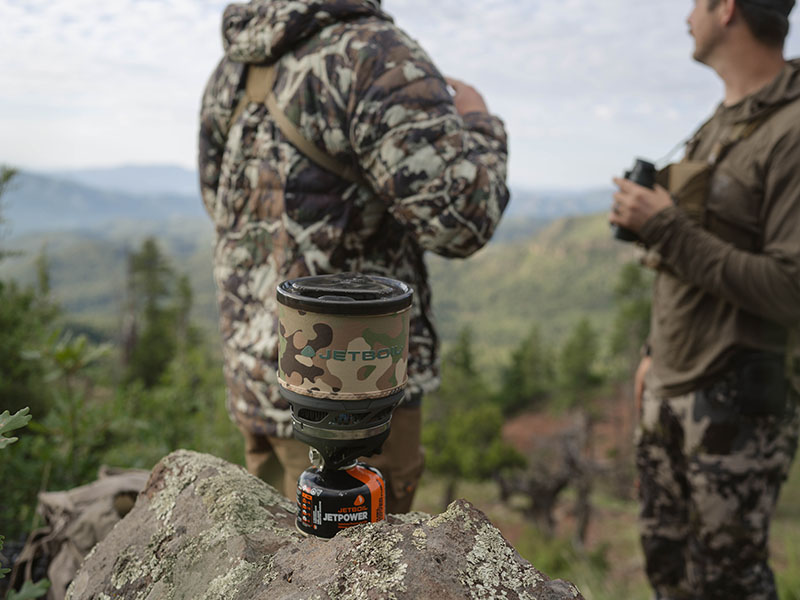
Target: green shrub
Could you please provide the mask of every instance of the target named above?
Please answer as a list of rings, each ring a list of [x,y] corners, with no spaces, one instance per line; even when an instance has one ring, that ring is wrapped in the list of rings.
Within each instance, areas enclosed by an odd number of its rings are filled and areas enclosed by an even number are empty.
[[[7,437],[6,434],[26,426],[30,421],[29,408],[26,407],[11,415],[8,411],[4,411],[0,416],[0,449],[4,449],[18,440],[16,437]],[[10,590],[6,596],[6,600],[25,600],[39,598],[45,595],[50,585],[49,581],[45,579],[35,583],[26,581],[19,591]],[[10,572],[10,569],[4,568],[0,564],[0,579],[4,578],[6,574]],[[4,537],[0,534],[0,551],[3,547]]]
[[[781,600],[800,600],[800,541],[786,538],[787,568],[776,573],[777,584]]]

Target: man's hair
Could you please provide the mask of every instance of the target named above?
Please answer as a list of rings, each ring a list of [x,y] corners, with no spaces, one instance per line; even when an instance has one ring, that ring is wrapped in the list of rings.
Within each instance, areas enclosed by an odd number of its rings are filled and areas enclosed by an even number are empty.
[[[736,0],[736,4],[743,19],[755,38],[763,44],[774,47],[782,48],[789,29],[789,23],[788,16],[795,4],[795,0]],[[708,0],[708,9],[713,10],[721,0]]]

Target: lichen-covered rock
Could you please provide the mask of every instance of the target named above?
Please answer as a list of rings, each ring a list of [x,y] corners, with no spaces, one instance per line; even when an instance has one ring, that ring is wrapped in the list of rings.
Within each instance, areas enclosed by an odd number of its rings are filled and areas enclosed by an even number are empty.
[[[582,598],[575,587],[561,580],[551,581],[520,557],[482,513],[463,500],[453,503],[446,512],[433,518],[421,513],[389,516],[388,521],[349,528],[330,540],[303,537],[294,526],[294,505],[266,484],[246,473],[242,468],[210,456],[180,450],[167,456],[155,467],[134,508],[89,555],[68,592],[67,600],[228,600],[281,599],[308,600],[469,599],[480,600],[497,598],[546,600]]]

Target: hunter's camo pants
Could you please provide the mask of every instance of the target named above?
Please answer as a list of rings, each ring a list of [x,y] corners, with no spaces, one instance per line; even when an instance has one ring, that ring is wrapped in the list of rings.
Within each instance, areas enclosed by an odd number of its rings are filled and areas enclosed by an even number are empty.
[[[742,408],[740,394],[724,382],[711,388],[672,398],[659,398],[645,391],[641,423],[637,433],[637,464],[640,480],[642,542],[648,577],[658,599],[727,600],[778,600],[774,578],[768,563],[768,531],[780,488],[786,477],[797,448],[800,423],[797,392],[783,387],[781,401],[766,409],[760,404]]]

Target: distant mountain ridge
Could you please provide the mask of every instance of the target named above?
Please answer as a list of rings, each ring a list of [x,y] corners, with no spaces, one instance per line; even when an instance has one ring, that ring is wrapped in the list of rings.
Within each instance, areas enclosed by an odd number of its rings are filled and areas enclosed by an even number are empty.
[[[532,189],[512,187],[511,192],[511,200],[506,211],[506,216],[517,217],[546,219],[550,220],[565,217],[593,214],[607,211],[610,207],[613,190],[609,188],[571,189]]]
[[[46,173],[20,172],[3,198],[2,217],[9,223],[12,236],[49,231],[102,230],[117,220],[136,220],[161,221],[178,218],[207,218],[200,199],[197,171],[169,165],[129,166],[104,169],[87,169]],[[533,190],[514,187],[504,220],[515,219],[539,223],[561,217],[596,213],[608,209],[611,190]],[[519,232],[519,221],[514,234]]]
[[[2,199],[2,216],[7,223],[12,236],[24,235],[32,232],[90,230],[104,229],[116,220],[139,220],[164,221],[175,218],[196,218],[206,216],[198,194],[194,195],[182,195],[167,191],[139,194],[94,188],[72,181],[39,174],[21,172],[11,182]]]
[[[162,195],[166,194],[199,197],[199,180],[197,171],[174,165],[156,165],[125,165],[117,167],[65,170],[41,173],[44,175],[98,189],[113,192],[120,192],[138,195]]]

